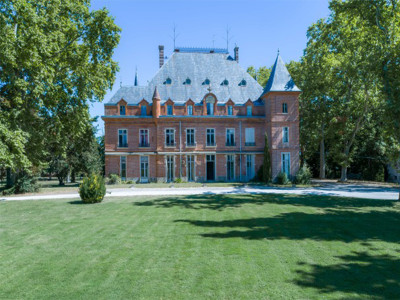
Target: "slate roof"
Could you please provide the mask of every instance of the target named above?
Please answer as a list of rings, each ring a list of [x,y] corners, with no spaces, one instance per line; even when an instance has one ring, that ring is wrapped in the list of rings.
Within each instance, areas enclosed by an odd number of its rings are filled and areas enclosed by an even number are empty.
[[[190,50],[185,48],[183,52],[174,52],[171,56],[159,70],[147,86],[122,86],[110,100],[107,104],[112,105],[118,103],[122,98],[129,104],[138,104],[143,98],[151,103],[155,87],[157,87],[162,103],[170,99],[177,104],[184,104],[189,98],[196,103],[200,103],[208,92],[210,86],[204,83],[205,79],[210,79],[211,89],[211,93],[215,94],[220,104],[224,103],[231,99],[236,104],[243,104],[249,99],[253,101],[258,100],[264,89],[244,70],[240,67],[238,63],[231,58],[228,53],[219,53],[193,52],[187,51]],[[167,78],[171,78],[171,85],[164,84]],[[223,80],[228,80],[228,85],[222,85]],[[191,82],[190,84],[183,84],[189,78]],[[239,85],[244,78],[246,85]]]
[[[271,74],[264,90],[263,95],[269,92],[278,91],[283,91],[300,92],[300,89],[296,86],[283,61],[281,57],[278,52],[278,55],[274,64]]]

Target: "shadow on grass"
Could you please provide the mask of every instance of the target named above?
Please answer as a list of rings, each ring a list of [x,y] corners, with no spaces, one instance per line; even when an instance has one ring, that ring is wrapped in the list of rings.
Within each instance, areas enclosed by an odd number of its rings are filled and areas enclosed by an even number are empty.
[[[271,203],[284,205],[307,206],[321,208],[350,208],[373,207],[392,207],[397,201],[385,200],[359,199],[309,195],[284,195],[262,194],[241,194],[237,195],[227,194],[216,194],[210,193],[201,195],[190,195],[178,197],[169,197],[156,199],[147,201],[137,202],[133,205],[142,206],[152,206],[164,208],[179,207],[190,209],[201,209],[222,210],[226,208],[235,208],[247,204],[261,205]]]
[[[221,221],[187,220],[177,220],[174,222],[184,222],[195,226],[207,228],[207,232],[200,235],[209,238],[239,238],[251,240],[257,240],[266,239],[273,240],[277,239],[298,240],[304,240],[309,239],[319,241],[339,241],[348,242],[359,241],[380,240],[388,242],[400,242],[400,211],[375,211],[357,212],[345,210],[330,210],[323,213],[309,213],[297,212],[285,213],[271,217],[227,220]],[[216,231],[209,233],[210,229]]]
[[[297,271],[301,279],[297,280],[296,284],[303,287],[309,287],[317,289],[322,293],[342,292],[358,294],[377,298],[392,299],[398,299],[400,294],[400,258],[388,255],[371,255],[365,252],[353,252],[352,254],[338,257],[343,261],[341,263],[333,265],[323,265],[300,263],[302,266],[306,265],[311,267],[311,271]]]
[[[87,203],[82,202],[84,201],[78,200],[76,200],[74,201],[67,202],[70,204],[75,205],[86,205]]]

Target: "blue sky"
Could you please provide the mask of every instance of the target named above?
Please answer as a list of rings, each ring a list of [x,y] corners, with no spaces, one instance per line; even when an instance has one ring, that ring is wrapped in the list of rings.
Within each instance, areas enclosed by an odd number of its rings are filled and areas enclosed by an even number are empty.
[[[256,67],[265,66],[271,66],[275,60],[278,47],[285,62],[292,60],[299,60],[306,45],[306,32],[308,27],[319,19],[327,17],[329,13],[328,0],[210,0],[176,0],[172,1],[134,0],[92,0],[92,9],[107,8],[115,19],[115,23],[122,28],[121,41],[115,51],[114,58],[119,64],[120,70],[112,90],[107,93],[103,103],[94,103],[90,110],[92,116],[100,116],[104,114],[104,105],[118,89],[120,85],[133,85],[135,69],[137,66],[139,77],[139,85],[144,85],[151,79],[158,69],[158,45],[165,45],[165,55],[169,57],[173,50],[173,42],[172,38],[174,23],[177,33],[176,46],[211,47],[217,47],[226,48],[226,28],[230,27],[230,37],[229,50],[232,54],[235,43],[239,48],[239,64],[245,69],[251,65]],[[103,134],[103,123],[99,117],[98,126],[98,134]]]

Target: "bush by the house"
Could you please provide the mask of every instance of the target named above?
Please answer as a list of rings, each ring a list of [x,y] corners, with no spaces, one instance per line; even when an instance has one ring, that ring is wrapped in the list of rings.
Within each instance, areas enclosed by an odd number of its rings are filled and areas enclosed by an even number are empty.
[[[116,174],[111,174],[109,175],[108,184],[121,184],[121,180],[120,176],[119,176]]]
[[[87,203],[97,203],[102,201],[106,192],[105,181],[104,179],[101,175],[93,174],[88,177],[85,177],[82,182],[79,188],[79,192],[82,202]]]
[[[296,175],[295,182],[297,184],[304,184],[306,185],[311,183],[311,172],[307,165],[303,165],[299,170]]]
[[[285,172],[281,172],[277,175],[276,182],[277,184],[282,185],[286,185],[290,183],[290,180],[288,178],[286,173]]]
[[[8,189],[3,191],[3,194],[16,194],[29,193],[38,192],[39,190],[39,185],[37,182],[37,178],[31,175],[25,174],[21,174],[16,178],[15,183],[12,187]]]

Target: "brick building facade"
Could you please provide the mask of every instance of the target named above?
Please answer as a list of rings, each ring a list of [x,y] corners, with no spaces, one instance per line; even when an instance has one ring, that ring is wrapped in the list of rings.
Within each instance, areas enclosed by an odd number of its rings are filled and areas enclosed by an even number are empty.
[[[180,178],[185,181],[248,181],[254,178],[263,161],[264,137],[265,133],[269,136],[273,178],[282,171],[293,177],[299,169],[299,109],[298,98],[300,91],[293,82],[279,54],[276,60],[268,82],[264,90],[238,63],[238,50],[236,46],[233,59],[225,49],[209,49],[177,48],[164,65],[164,46],[159,46],[160,68],[153,79],[145,86],[138,86],[136,78],[134,86],[122,86],[105,106],[105,151],[106,175],[114,173],[126,179],[142,182],[156,181],[167,182]]]

